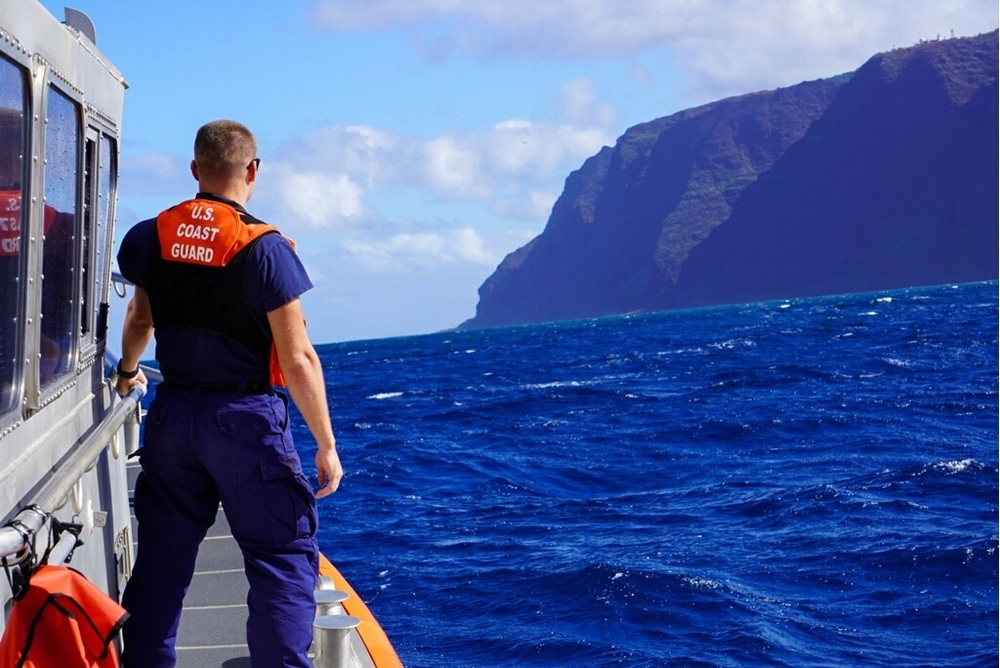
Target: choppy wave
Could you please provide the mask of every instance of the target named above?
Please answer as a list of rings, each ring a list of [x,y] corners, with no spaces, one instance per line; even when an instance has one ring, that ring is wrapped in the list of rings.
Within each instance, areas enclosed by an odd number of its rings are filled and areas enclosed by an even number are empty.
[[[468,666],[996,666],[998,656],[997,284],[986,283],[511,328],[321,346],[346,477],[339,493],[321,504],[321,545],[368,601],[409,667]],[[296,431],[308,464],[308,434],[300,425]]]

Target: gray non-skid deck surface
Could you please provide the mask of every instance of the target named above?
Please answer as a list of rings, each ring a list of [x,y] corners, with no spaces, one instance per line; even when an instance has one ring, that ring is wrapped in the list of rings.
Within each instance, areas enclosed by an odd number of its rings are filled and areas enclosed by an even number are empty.
[[[247,615],[246,598],[248,587],[244,573],[242,555],[230,531],[225,515],[221,511],[200,548],[193,580],[186,597],[177,639],[178,668],[243,668],[249,666],[249,653],[246,645],[245,624]],[[129,463],[130,500],[134,489],[134,483],[139,471],[138,462]],[[137,535],[133,515],[133,536]]]

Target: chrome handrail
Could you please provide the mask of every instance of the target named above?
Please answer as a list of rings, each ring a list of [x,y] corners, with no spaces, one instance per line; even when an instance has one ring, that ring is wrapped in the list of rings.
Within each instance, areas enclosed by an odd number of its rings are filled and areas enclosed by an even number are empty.
[[[35,498],[34,502],[21,510],[7,526],[0,527],[0,557],[9,557],[32,547],[29,541],[40,532],[49,516],[66,503],[73,488],[86,472],[91,469],[100,455],[109,445],[115,433],[130,419],[138,420],[142,399],[146,392],[145,386],[137,385],[135,389],[106,411],[95,430],[83,441],[70,461],[59,469],[58,473]]]

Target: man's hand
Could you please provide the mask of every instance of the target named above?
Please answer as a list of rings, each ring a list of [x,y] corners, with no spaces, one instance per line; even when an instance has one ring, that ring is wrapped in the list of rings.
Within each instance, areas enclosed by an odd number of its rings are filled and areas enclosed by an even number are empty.
[[[336,491],[343,476],[343,470],[337,452],[335,448],[317,450],[315,461],[317,472],[317,477],[320,488],[314,493],[317,499],[327,496]]]
[[[129,394],[140,384],[145,388],[147,385],[147,380],[140,366],[138,370],[138,374],[136,377],[128,379],[119,376],[116,383],[115,389],[119,396],[123,397]]]

